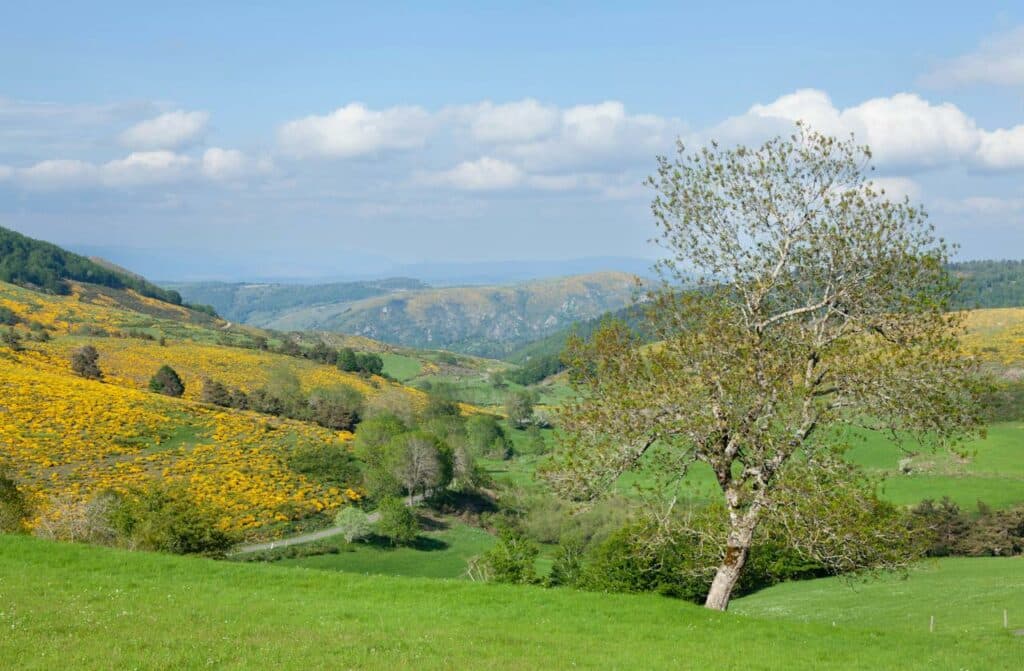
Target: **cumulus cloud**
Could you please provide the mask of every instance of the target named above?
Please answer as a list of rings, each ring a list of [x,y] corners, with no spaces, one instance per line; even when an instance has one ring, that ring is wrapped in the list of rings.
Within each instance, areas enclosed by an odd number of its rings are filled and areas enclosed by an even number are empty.
[[[1024,86],[1024,25],[987,39],[975,51],[951,60],[938,66],[922,78],[922,83],[929,86],[946,87],[953,87],[977,84],[988,84],[1004,86]]]
[[[168,151],[133,152],[123,159],[112,160],[100,166],[100,178],[103,183],[112,186],[126,186],[159,183],[174,181],[184,176],[186,170],[194,163],[191,158]]]
[[[523,181],[524,175],[522,170],[512,163],[485,156],[475,160],[462,162],[450,170],[420,175],[420,181],[429,184],[445,185],[464,190],[476,191],[508,189],[517,186]]]
[[[872,99],[845,109],[838,109],[824,91],[805,89],[782,96],[771,103],[753,105],[746,114],[728,120],[712,130],[710,136],[725,140],[751,141],[788,130],[795,121],[804,120],[815,130],[841,136],[853,133],[857,141],[871,146],[876,164],[885,168],[915,170],[941,167],[961,163],[969,167],[987,170],[1011,170],[1024,167],[1024,131],[1020,126],[1009,129],[985,130],[955,105],[949,103],[933,104],[914,94],[902,93],[889,97]]]
[[[456,109],[456,115],[466,120],[473,138],[481,142],[496,143],[523,142],[534,140],[550,133],[557,125],[560,115],[557,107],[543,105],[534,99],[525,99],[521,101],[497,105],[488,101],[476,105]]]
[[[1024,169],[1024,124],[1008,129],[1002,129],[982,133],[980,146],[978,150],[978,162],[980,166],[995,171]]]
[[[905,177],[878,177],[870,180],[871,186],[876,190],[881,190],[892,200],[901,201],[905,198],[915,201],[919,200],[922,194],[922,190],[919,183],[912,179]]]
[[[136,124],[122,133],[120,139],[123,144],[133,149],[146,150],[175,149],[197,141],[205,131],[209,117],[208,113],[201,111],[188,112],[179,110],[162,114],[154,118]]]
[[[69,159],[53,159],[41,161],[27,168],[21,169],[15,173],[20,182],[31,188],[56,188],[81,186],[95,182],[98,175],[98,170],[96,166],[90,163],[79,160]]]
[[[285,123],[278,131],[278,142],[285,153],[297,157],[320,157],[351,158],[388,150],[407,150],[423,146],[434,127],[434,121],[427,111],[417,106],[401,106],[374,111],[359,103],[351,103],[329,114],[321,116],[314,115]]]
[[[272,162],[267,158],[256,160],[252,159],[239,150],[211,147],[204,152],[200,161],[200,173],[211,180],[222,181],[236,180],[253,174],[269,172],[272,168]]]

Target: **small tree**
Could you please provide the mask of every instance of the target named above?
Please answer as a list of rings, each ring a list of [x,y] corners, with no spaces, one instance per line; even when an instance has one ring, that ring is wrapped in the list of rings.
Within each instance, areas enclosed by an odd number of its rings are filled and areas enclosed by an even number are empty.
[[[466,422],[466,434],[469,445],[476,454],[502,459],[508,459],[512,453],[512,442],[494,416],[485,414],[477,414],[469,417]]]
[[[154,392],[173,397],[181,397],[185,390],[184,384],[175,370],[167,365],[162,365],[151,379],[149,383],[149,389]]]
[[[653,209],[668,256],[659,266],[665,281],[649,298],[647,321],[660,344],[646,349],[622,323],[607,324],[588,343],[573,338],[566,356],[580,398],[568,404],[560,422],[567,437],[564,451],[548,469],[545,477],[566,496],[591,498],[609,491],[621,472],[645,465],[672,482],[684,477],[690,464],[698,461],[710,467],[721,491],[729,526],[705,605],[724,610],[743,571],[759,524],[807,477],[842,483],[843,426],[864,426],[908,433],[928,445],[951,445],[980,424],[975,364],[959,347],[960,318],[949,312],[956,286],[946,271],[948,248],[933,232],[922,209],[889,199],[867,182],[863,169],[870,157],[868,149],[817,134],[800,125],[790,138],[773,138],[757,149],[710,147],[689,155],[681,145],[676,161],[660,158]],[[889,556],[863,556],[859,547],[839,542],[830,547],[844,556],[838,563],[887,564]],[[798,459],[808,470],[786,468]]]
[[[487,579],[496,582],[519,584],[530,584],[538,582],[535,564],[539,551],[538,547],[522,533],[510,526],[505,526],[499,532],[499,540],[493,547],[481,556],[479,565]]]
[[[415,540],[419,532],[419,524],[414,512],[397,497],[388,497],[383,500],[378,508],[379,518],[376,527],[378,533],[383,536],[389,538],[394,545],[409,545]]]
[[[340,350],[337,355],[336,364],[339,369],[345,372],[354,372],[358,371],[358,363],[354,349],[346,347]]]
[[[371,375],[381,375],[383,371],[383,358],[374,353],[362,353],[356,355],[357,369],[361,372]]]
[[[373,530],[373,526],[369,519],[368,515],[360,509],[350,505],[345,505],[335,518],[335,524],[340,530],[342,535],[348,543],[363,539],[371,534]]]
[[[385,448],[387,469],[406,491],[411,505],[416,492],[426,493],[450,482],[452,470],[449,456],[440,441],[432,435],[418,431],[402,434],[391,440]]]
[[[70,360],[72,370],[77,374],[87,379],[100,380],[104,376],[98,365],[99,354],[96,349],[91,345],[87,345],[80,348],[73,353]]]
[[[534,401],[533,394],[527,390],[520,390],[507,395],[505,403],[505,410],[510,423],[517,428],[524,428],[530,424],[533,418],[534,410]]]

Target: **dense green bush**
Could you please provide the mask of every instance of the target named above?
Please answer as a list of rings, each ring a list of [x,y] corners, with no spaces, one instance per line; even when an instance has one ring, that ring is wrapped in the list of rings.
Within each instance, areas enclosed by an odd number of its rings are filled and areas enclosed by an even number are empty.
[[[136,549],[166,552],[177,554],[202,554],[212,556],[221,556],[234,544],[235,539],[218,526],[219,513],[210,507],[197,501],[183,486],[154,483],[148,487],[130,492],[112,512],[111,520],[123,544]]]
[[[388,497],[383,500],[378,508],[380,517],[376,525],[376,530],[378,534],[389,539],[393,545],[409,545],[413,543],[419,534],[419,522],[413,510],[406,506],[402,500],[396,497]]]
[[[512,456],[513,444],[496,417],[485,414],[477,414],[468,418],[465,423],[465,430],[469,446],[475,453],[492,458],[507,459]]]
[[[185,387],[180,377],[174,369],[167,365],[162,365],[151,379],[149,383],[149,389],[154,392],[173,397],[181,397],[185,391]]]
[[[18,324],[21,320],[16,313],[6,306],[0,306],[0,325],[12,326]]]
[[[335,386],[316,389],[311,392],[308,399],[309,413],[311,419],[319,425],[336,430],[353,430],[360,420],[364,402],[364,397],[359,391],[347,385],[335,385]]]
[[[538,582],[535,563],[539,553],[537,545],[512,525],[506,525],[499,529],[498,542],[480,557],[477,566],[482,572],[485,579],[496,582],[518,584],[532,584]]]

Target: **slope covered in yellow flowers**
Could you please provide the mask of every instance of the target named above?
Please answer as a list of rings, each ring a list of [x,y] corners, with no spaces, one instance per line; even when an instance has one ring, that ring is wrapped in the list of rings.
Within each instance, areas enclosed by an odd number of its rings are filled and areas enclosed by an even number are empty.
[[[108,488],[123,489],[154,478],[184,483],[196,496],[223,511],[222,526],[249,535],[271,535],[282,523],[337,508],[358,494],[315,483],[288,467],[288,456],[299,450],[348,444],[353,436],[304,422],[208,405],[198,402],[204,376],[247,391],[266,385],[271,376],[284,371],[298,379],[305,390],[347,384],[369,397],[387,390],[410,395],[413,404],[422,402],[422,393],[376,377],[368,378],[342,372],[332,366],[290,356],[222,344],[224,323],[174,306],[154,305],[150,314],[124,309],[123,301],[151,301],[138,296],[111,296],[77,284],[71,296],[48,296],[0,283],[0,303],[23,321],[13,329],[24,337],[21,348],[0,345],[0,465],[12,470],[31,492],[41,515],[57,500],[84,498]],[[70,353],[87,342],[99,350],[104,381],[85,380],[73,374],[68,365]],[[178,400],[147,391],[149,377],[164,363],[178,370],[186,386],[186,395]],[[32,322],[46,327],[50,340],[33,339]]]

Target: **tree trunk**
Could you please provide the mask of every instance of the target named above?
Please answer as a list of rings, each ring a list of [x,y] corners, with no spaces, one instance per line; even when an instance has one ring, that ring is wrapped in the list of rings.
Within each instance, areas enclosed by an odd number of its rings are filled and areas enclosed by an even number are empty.
[[[726,552],[722,562],[718,568],[705,602],[705,607],[716,610],[723,611],[727,609],[734,588],[738,581],[749,554],[754,529],[756,525],[756,513],[752,515],[748,514],[735,523],[728,536]]]

